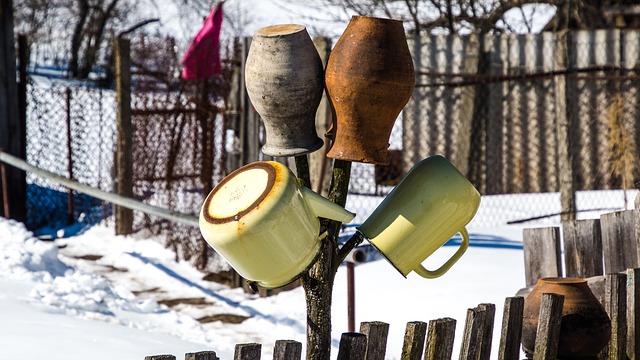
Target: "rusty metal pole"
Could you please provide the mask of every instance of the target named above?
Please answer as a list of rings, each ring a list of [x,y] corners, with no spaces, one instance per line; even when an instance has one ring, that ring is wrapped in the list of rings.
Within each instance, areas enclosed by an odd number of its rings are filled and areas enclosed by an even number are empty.
[[[348,332],[355,332],[355,273],[355,264],[350,261],[346,261],[347,277],[347,300],[348,322]]]

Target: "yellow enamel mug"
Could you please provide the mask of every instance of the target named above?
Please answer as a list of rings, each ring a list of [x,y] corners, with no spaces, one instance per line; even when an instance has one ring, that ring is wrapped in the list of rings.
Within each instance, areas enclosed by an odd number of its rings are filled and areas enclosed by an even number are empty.
[[[444,274],[464,254],[469,244],[469,238],[465,227],[473,218],[479,206],[480,194],[458,169],[443,157],[438,155],[429,157],[416,164],[375,210],[372,214],[358,229],[405,278],[412,270],[424,278],[435,278]],[[427,270],[421,263],[443,245],[458,232],[462,235],[462,244],[452,257],[435,271]]]
[[[205,200],[200,213],[199,223],[201,232],[205,240],[245,279],[266,288],[272,288],[284,285],[294,280],[313,263],[320,246],[319,228],[320,229],[319,217],[327,218],[347,223],[351,221],[355,215],[299,184],[295,176],[285,165],[270,161],[262,161],[249,164],[238,169],[227,176],[212,190]]]

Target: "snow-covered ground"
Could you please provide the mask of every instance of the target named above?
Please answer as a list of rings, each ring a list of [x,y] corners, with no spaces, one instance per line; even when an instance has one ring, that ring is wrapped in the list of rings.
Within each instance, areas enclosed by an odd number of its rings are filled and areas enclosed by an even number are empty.
[[[270,358],[275,340],[290,339],[305,343],[306,315],[304,293],[300,288],[264,298],[203,280],[204,275],[185,262],[175,262],[175,254],[163,247],[160,240],[139,235],[131,237],[113,236],[113,229],[97,225],[77,235],[50,242],[39,241],[19,223],[0,217],[0,359],[97,359],[141,360],[147,355],[172,353],[180,359],[184,353],[208,350],[216,351],[220,359],[232,359],[235,344],[257,342],[262,344],[262,358]],[[473,227],[469,228],[472,246],[457,264],[440,279],[425,280],[411,273],[406,280],[383,259],[357,265],[355,269],[356,323],[367,321],[382,321],[390,324],[387,352],[388,360],[400,357],[406,322],[450,317],[457,320],[455,351],[457,355],[467,310],[481,303],[496,304],[495,328],[500,329],[504,300],[524,286],[523,254],[521,249],[522,229],[540,224],[501,225],[488,228]],[[332,357],[336,357],[340,334],[347,331],[347,297],[346,270],[343,266],[337,274],[332,307],[333,341]],[[425,262],[425,266],[435,268],[456,250],[456,246],[444,246]],[[484,198],[478,217],[482,215],[484,205],[498,206],[497,202]],[[499,344],[498,331],[494,331],[494,348]]]

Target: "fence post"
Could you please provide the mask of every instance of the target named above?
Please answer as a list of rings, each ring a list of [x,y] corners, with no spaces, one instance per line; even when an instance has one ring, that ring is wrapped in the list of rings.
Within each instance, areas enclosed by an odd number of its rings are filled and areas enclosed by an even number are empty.
[[[606,275],[606,309],[611,321],[611,337],[607,348],[608,354],[608,359],[615,360],[626,360],[626,354],[627,328],[626,311],[627,291],[626,284],[626,275],[617,273]]]
[[[144,360],[176,360],[176,357],[173,355],[165,354],[167,355],[157,355],[145,356]]]
[[[627,301],[626,305],[627,309],[627,355],[630,360],[638,360],[640,353],[640,339],[637,337],[640,336],[640,311],[640,269],[627,269]]]
[[[451,318],[441,318],[443,319],[431,320],[429,323],[424,360],[450,360],[452,356],[455,334],[456,320]]]
[[[16,65],[13,24],[13,1],[0,1],[0,147],[10,154],[24,159],[26,151],[26,130],[24,114],[24,109],[20,109],[20,92],[27,87],[22,83],[18,89],[16,75]],[[14,168],[7,168],[8,187],[10,214],[13,219],[24,222],[26,218],[26,174]],[[26,69],[26,63],[22,64],[24,57],[20,55],[21,69]],[[21,79],[26,79],[26,75],[21,72]],[[2,194],[0,194],[0,201],[4,201]],[[27,49],[19,49],[21,54]]]
[[[219,360],[216,353],[213,351],[201,351],[203,352],[187,353],[185,355],[185,360]]]
[[[407,323],[401,357],[401,360],[421,360],[424,348],[427,329],[427,323],[418,321]]]
[[[300,360],[302,352],[302,343],[292,340],[276,340],[275,344],[273,356],[273,360]]]
[[[549,227],[545,228],[538,228],[524,229],[523,234],[525,273],[526,286],[535,285],[538,279],[544,277],[553,277],[562,276],[560,242],[560,233],[558,227]]]
[[[604,258],[604,269],[606,274],[626,271],[629,268],[634,268],[638,267],[638,247],[636,229],[636,224],[638,221],[638,210],[627,210],[625,211],[615,212],[602,215],[600,219],[602,235],[602,239]]]
[[[235,347],[234,360],[260,360],[261,356],[261,344],[257,343],[249,343],[245,344],[237,344]]]
[[[563,235],[565,266],[565,275],[568,277],[574,277],[583,278],[601,275],[604,273],[603,264],[603,251],[600,219],[592,219],[590,220],[579,220],[565,221],[562,223]]]
[[[536,332],[536,337],[533,358],[533,360],[556,360],[562,317],[562,312],[564,301],[564,295],[549,293],[542,294],[539,316],[538,326]]]
[[[384,360],[386,351],[387,337],[388,336],[389,324],[382,322],[362,322],[360,328],[360,333],[364,334],[367,338],[366,355],[366,360]]]
[[[468,309],[467,314],[464,331],[460,353],[459,360],[476,360],[481,358],[481,355],[483,343],[487,310],[477,307],[472,309]]]
[[[501,337],[498,355],[498,360],[514,360],[519,358],[522,329],[524,302],[524,297],[510,297],[506,299],[503,314]]]
[[[554,84],[555,96],[555,110],[558,151],[558,170],[561,206],[561,217],[563,221],[574,220],[576,208],[575,201],[575,188],[576,184],[573,164],[574,160],[573,148],[575,144],[575,127],[577,123],[575,119],[576,114],[570,110],[572,99],[573,90],[571,74],[556,76]],[[570,32],[565,30],[555,34],[555,47],[554,70],[559,71],[565,71],[571,67],[571,39]]]
[[[359,333],[351,332],[343,333],[339,345],[339,351],[337,356],[337,360],[364,360],[367,346],[367,339],[366,335]]]
[[[133,167],[131,105],[130,41],[124,38],[119,37],[114,41],[114,46],[116,58],[116,95],[118,111],[117,122],[116,185],[116,194],[131,198],[133,197]],[[133,233],[133,211],[116,205],[115,210],[115,231],[117,235],[124,235]]]
[[[70,87],[67,87],[65,92],[66,116],[67,134],[66,132],[67,142],[67,163],[68,177],[70,180],[74,180],[73,167],[73,157],[72,136],[71,103],[72,92]],[[67,222],[69,225],[74,223],[74,219],[73,190],[69,187],[67,190]]]

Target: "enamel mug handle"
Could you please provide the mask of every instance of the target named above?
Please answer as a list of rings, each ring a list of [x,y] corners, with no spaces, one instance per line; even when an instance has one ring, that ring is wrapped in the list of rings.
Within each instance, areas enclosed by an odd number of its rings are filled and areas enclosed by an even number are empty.
[[[459,259],[463,255],[467,249],[469,245],[469,236],[467,231],[464,227],[460,232],[462,238],[462,242],[459,248],[453,255],[450,259],[439,268],[433,271],[428,270],[421,265],[417,268],[413,269],[416,273],[425,278],[436,278],[441,276],[447,272]]]

